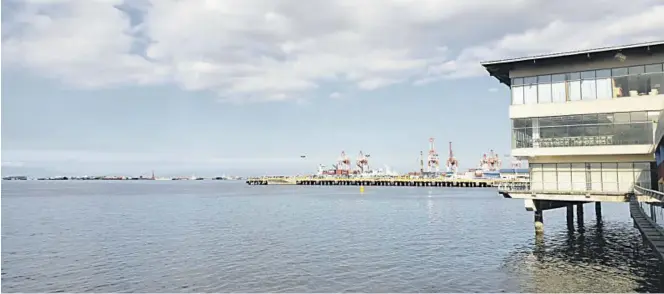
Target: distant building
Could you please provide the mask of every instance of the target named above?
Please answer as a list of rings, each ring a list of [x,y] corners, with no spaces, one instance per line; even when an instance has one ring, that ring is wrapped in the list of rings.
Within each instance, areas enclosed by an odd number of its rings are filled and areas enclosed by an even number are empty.
[[[656,162],[653,155],[656,145],[664,135],[664,131],[655,139],[656,126],[664,108],[664,42],[648,43],[486,62],[482,64],[490,74],[511,89],[511,104],[509,111],[512,127],[512,156],[529,162],[530,182],[529,193],[555,194],[559,195],[585,193],[599,194],[631,192],[635,184],[648,188],[657,186],[657,179],[663,179],[664,172],[660,172],[659,177],[654,176],[657,165],[664,161],[664,147],[660,144],[660,152]]]

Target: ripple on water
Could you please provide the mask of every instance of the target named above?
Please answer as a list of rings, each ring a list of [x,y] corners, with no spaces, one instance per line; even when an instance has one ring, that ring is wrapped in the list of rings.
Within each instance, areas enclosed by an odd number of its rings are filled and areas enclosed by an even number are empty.
[[[192,182],[122,182],[2,183],[2,292],[389,292],[604,292],[663,291],[661,265],[641,243],[639,234],[632,226],[625,205],[604,205],[605,220],[601,226],[587,218],[583,230],[567,231],[563,211],[546,211],[547,226],[544,240],[533,240],[532,215],[524,211],[521,202],[502,199],[490,189],[407,189],[372,187],[360,198],[356,187],[250,187],[233,183],[196,181]]]

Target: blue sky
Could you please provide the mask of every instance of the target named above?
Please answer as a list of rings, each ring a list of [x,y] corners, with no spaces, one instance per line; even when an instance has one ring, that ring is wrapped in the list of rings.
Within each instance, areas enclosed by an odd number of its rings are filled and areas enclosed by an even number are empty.
[[[353,160],[360,150],[370,154],[373,165],[388,165],[402,172],[416,170],[420,150],[426,151],[429,137],[436,137],[439,154],[446,159],[448,141],[454,141],[455,154],[464,168],[476,166],[482,154],[492,148],[502,155],[509,153],[510,136],[508,115],[509,91],[479,67],[479,61],[532,54],[663,39],[664,6],[655,1],[637,1],[628,8],[618,9],[609,5],[601,12],[578,13],[567,10],[573,1],[562,1],[537,17],[514,18],[548,4],[543,1],[507,1],[509,9],[490,1],[467,1],[462,4],[446,1],[310,1],[245,1],[228,5],[228,1],[186,1],[187,5],[171,1],[51,1],[3,2],[2,111],[2,173],[28,173],[34,175],[73,174],[149,174],[151,170],[170,175],[195,173],[199,175],[314,172],[318,163],[331,165],[343,149]],[[618,25],[620,32],[601,30],[609,25]],[[652,26],[633,24],[634,19],[649,22]],[[308,11],[320,11],[315,18]],[[597,0],[581,6],[592,7]]]

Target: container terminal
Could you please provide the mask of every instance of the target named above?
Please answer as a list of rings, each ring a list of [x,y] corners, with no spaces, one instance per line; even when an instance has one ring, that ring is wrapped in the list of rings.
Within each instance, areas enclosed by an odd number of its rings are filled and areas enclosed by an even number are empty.
[[[370,155],[360,151],[353,169],[350,157],[343,151],[329,170],[321,163],[316,174],[307,176],[267,176],[247,179],[246,183],[250,185],[331,185],[380,186],[450,187],[496,187],[502,183],[529,182],[529,169],[522,169],[520,161],[513,160],[511,169],[500,169],[502,162],[501,157],[492,150],[482,155],[477,168],[473,168],[463,172],[459,172],[459,162],[454,155],[451,142],[449,142],[449,154],[445,164],[445,171],[441,171],[441,161],[435,146],[435,139],[430,137],[428,154],[425,159],[424,152],[420,152],[419,162],[419,170],[403,174],[393,171],[387,166],[383,169],[371,169],[369,163]]]

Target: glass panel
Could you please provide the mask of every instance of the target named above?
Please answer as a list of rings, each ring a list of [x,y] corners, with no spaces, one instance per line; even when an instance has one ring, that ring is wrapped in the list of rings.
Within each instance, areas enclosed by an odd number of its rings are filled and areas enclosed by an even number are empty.
[[[596,84],[594,79],[590,80],[582,80],[581,85],[582,100],[596,100],[597,96],[596,89]]]
[[[575,72],[573,73],[568,73],[566,74],[566,78],[568,81],[579,80],[580,80],[580,74],[579,72]]]
[[[595,71],[584,71],[586,72],[581,72],[581,79],[594,79],[595,77]]]
[[[627,97],[629,92],[628,87],[629,78],[626,76],[622,76],[618,77],[615,77],[612,79],[613,83],[612,88],[613,92],[613,96],[614,98],[621,97]]]
[[[618,192],[618,188],[617,181],[618,183],[617,168],[617,163],[602,163],[602,184],[604,192]]]
[[[516,128],[523,128],[532,127],[532,120],[529,118],[520,118],[516,119],[513,119],[513,127]]]
[[[612,76],[624,76],[628,75],[628,69],[626,68],[615,68],[613,69],[612,70]]]
[[[513,129],[513,134],[514,148],[531,148],[533,147],[532,136],[532,128],[524,128],[516,129],[517,128]]]
[[[535,191],[541,191],[543,187],[542,186],[542,165],[540,164],[530,164],[530,169],[531,179],[530,177],[531,185],[531,189]]]
[[[537,82],[537,77],[528,77],[524,78],[524,84],[527,85],[532,84],[536,84]]]
[[[633,163],[618,163],[618,187],[620,192],[630,192],[633,188],[634,178]]]
[[[632,75],[628,76],[628,82],[629,96],[632,97],[641,96],[649,94],[651,86],[651,74],[644,74],[642,75]]]
[[[538,84],[538,103],[542,104],[551,103],[552,101],[552,85],[549,83],[542,83]]]
[[[600,100],[605,100],[609,99],[609,101],[612,97],[612,80],[609,78],[604,78],[600,79],[596,79],[596,85],[597,99]]]
[[[555,163],[553,164],[543,164],[542,166],[543,180],[543,190],[548,191],[556,191],[557,189],[557,176],[556,165]]]
[[[605,70],[597,70],[596,72],[596,76],[598,79],[601,78],[610,78],[611,76],[611,70],[607,69],[603,69]]]
[[[551,90],[552,94],[552,102],[557,103],[561,103],[566,101],[566,86],[565,82],[560,82],[556,83],[553,83],[551,87],[553,88]]]
[[[571,147],[617,145],[641,145],[653,143],[653,136],[655,113],[649,116],[648,112],[635,112],[631,113],[595,114],[575,115],[539,118],[539,134],[536,147],[546,148],[551,147]],[[519,136],[520,146],[526,146],[530,147],[533,142],[532,136],[534,131],[520,130],[515,126],[515,137]]]
[[[614,119],[614,123],[617,124],[629,123],[630,121],[630,113],[624,112],[626,113],[614,113],[613,115]]]
[[[580,101],[581,99],[581,81],[576,80],[578,81],[572,81],[568,82],[569,101]]]
[[[630,115],[630,122],[646,122],[648,121],[647,112],[643,111],[645,112],[631,112]]]
[[[655,64],[651,65],[646,65],[645,68],[645,72],[648,73],[655,73],[662,72],[663,70],[663,65],[661,64]]]
[[[524,87],[524,100],[525,104],[537,104],[537,84],[529,84],[525,86]]]
[[[651,122],[655,122],[658,118],[660,114],[660,112],[658,111],[649,111],[647,114],[647,121]]]
[[[523,78],[514,78],[513,81],[513,85],[523,85],[524,83]]]
[[[601,167],[601,163],[591,163],[590,165],[591,175],[590,173],[591,179],[591,190],[594,191],[602,191],[602,178]]]
[[[556,83],[557,82],[564,82],[565,80],[565,74],[555,74],[557,75],[552,75],[552,82]]]
[[[572,190],[575,191],[585,191],[586,189],[586,182],[585,163],[572,163]]]
[[[560,163],[558,164],[557,165],[557,174],[558,186],[558,190],[563,191],[570,191],[572,188],[572,184],[571,165],[568,163]]]
[[[513,86],[512,89],[512,104],[515,105],[519,105],[524,104],[524,87],[522,86]]]
[[[651,73],[653,74],[648,74],[650,83],[649,88],[650,89],[648,93],[650,95],[657,95],[664,94],[664,73]]]
[[[642,94],[640,90],[639,77],[641,76],[637,75],[631,75],[627,77],[628,79],[628,96],[631,97],[637,97]]]
[[[543,83],[551,83],[551,75],[544,75],[542,76],[538,76],[538,83],[542,84]]]
[[[629,71],[628,69],[629,75],[634,75],[641,74],[645,72],[645,67],[643,66],[632,66],[634,67],[629,67]]]
[[[583,124],[587,125],[590,124],[597,124],[599,123],[598,118],[599,114],[584,114],[583,117]]]

